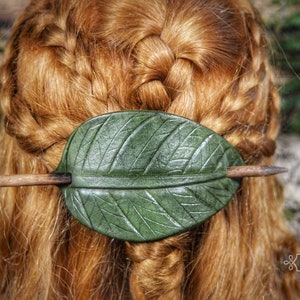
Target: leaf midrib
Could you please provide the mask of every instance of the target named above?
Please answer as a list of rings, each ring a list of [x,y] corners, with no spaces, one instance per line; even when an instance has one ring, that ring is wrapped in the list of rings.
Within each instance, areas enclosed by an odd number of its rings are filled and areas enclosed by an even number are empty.
[[[128,189],[133,190],[145,189],[176,188],[205,183],[221,179],[226,177],[226,168],[222,169],[219,169],[212,172],[207,171],[199,174],[190,174],[168,175],[128,175],[124,176],[116,175],[80,175],[72,174],[72,183],[67,187],[70,188],[107,189],[120,190]]]

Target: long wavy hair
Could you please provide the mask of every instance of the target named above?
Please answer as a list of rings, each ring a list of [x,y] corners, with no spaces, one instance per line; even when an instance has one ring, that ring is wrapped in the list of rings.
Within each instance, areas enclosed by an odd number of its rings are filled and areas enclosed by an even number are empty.
[[[279,97],[273,83],[273,74],[268,61],[267,38],[258,14],[246,0],[81,0],[33,0],[16,22],[7,46],[4,63],[1,69],[1,93],[2,119],[0,167],[0,174],[45,173],[53,171],[57,166],[67,139],[73,130],[88,118],[108,112],[121,110],[140,109],[168,111],[199,122],[225,137],[239,152],[248,164],[271,164],[279,125]],[[274,177],[243,178],[242,186],[226,208],[202,224],[184,233],[151,243],[124,242],[109,238],[84,227],[71,217],[64,206],[59,189],[54,186],[40,187],[1,188],[0,199],[0,299],[193,299],[297,299],[296,273],[285,266],[284,261],[291,255],[295,257],[297,250],[296,242],[287,229],[282,218],[282,191]]]

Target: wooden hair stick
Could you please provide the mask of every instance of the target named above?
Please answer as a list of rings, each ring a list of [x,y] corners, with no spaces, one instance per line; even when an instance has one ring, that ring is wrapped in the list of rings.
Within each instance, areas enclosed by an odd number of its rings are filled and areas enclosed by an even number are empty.
[[[56,174],[26,174],[10,175],[6,175],[0,176],[0,187],[6,187],[27,186],[50,185],[66,185],[72,183],[72,174],[66,174],[58,173]],[[227,177],[230,178],[253,177],[264,176],[268,176],[275,175],[281,173],[287,172],[287,168],[272,166],[236,166],[234,167],[229,167],[227,170]]]

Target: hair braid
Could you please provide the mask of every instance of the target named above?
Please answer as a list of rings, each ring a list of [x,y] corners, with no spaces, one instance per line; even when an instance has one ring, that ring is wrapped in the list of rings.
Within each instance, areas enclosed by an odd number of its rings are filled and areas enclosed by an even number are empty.
[[[219,104],[219,108],[215,110],[201,119],[201,123],[213,129],[220,134],[221,134],[235,146],[243,156],[246,162],[250,164],[259,163],[263,157],[269,157],[273,155],[275,150],[275,139],[277,135],[279,126],[278,118],[279,106],[279,98],[274,88],[272,73],[267,59],[266,40],[260,29],[260,22],[254,15],[246,14],[245,18],[248,31],[249,39],[248,52],[241,67],[240,72],[236,75],[236,79],[226,95],[225,94]]]
[[[152,109],[156,107],[165,110],[170,104],[170,96],[164,84],[164,82],[168,75],[169,70],[174,62],[174,56],[172,52],[163,42],[158,36],[150,36],[139,42],[134,49],[134,53],[136,61],[135,68],[136,77],[135,84],[135,97],[137,97],[140,103],[141,108],[147,109]]]
[[[127,243],[127,252],[129,257],[132,262],[130,283],[131,291],[133,299],[182,299],[182,294],[184,287],[184,278],[186,275],[186,266],[188,251],[191,241],[189,233],[185,233],[178,236],[165,239],[163,242],[155,242],[148,244],[139,243],[141,244]]]
[[[182,294],[182,286],[185,276],[185,263],[187,236],[189,236],[185,234],[175,238],[169,238],[161,242],[139,244],[131,243],[127,243],[127,250],[128,256],[132,262],[130,280],[130,288],[133,299],[180,299]],[[183,70],[185,63],[181,60],[176,60],[174,55],[170,48],[156,35],[151,35],[141,40],[133,47],[134,67],[135,80],[133,84],[133,99],[137,99],[137,105],[143,109],[152,109],[167,110],[171,104],[171,101],[178,97],[174,95],[184,93],[186,82],[191,76],[190,69],[186,70],[186,76],[181,73],[181,80],[175,79],[173,75],[177,75],[175,69],[182,65]]]

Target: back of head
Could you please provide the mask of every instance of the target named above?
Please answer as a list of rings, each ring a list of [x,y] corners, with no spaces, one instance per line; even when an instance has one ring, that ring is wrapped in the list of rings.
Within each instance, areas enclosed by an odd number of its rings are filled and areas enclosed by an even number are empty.
[[[278,131],[279,98],[273,84],[273,74],[268,62],[266,37],[259,16],[245,0],[160,0],[146,1],[130,0],[92,1],[33,0],[16,22],[6,52],[5,62],[1,70],[1,101],[3,112],[0,174],[43,173],[53,171],[59,162],[66,140],[74,129],[88,118],[111,111],[141,109],[166,111],[195,120],[222,135],[237,149],[248,164],[270,164],[275,150],[275,141]],[[284,268],[282,261],[287,254],[295,255],[296,246],[281,220],[281,191],[275,178],[244,178],[241,188],[226,208],[206,222],[187,232],[153,243],[132,243],[113,240],[85,228],[68,214],[56,187],[40,187],[6,188],[1,191],[0,244],[1,265],[0,284],[0,295],[7,299],[64,299],[184,299],[292,299],[296,288],[294,273]]]

